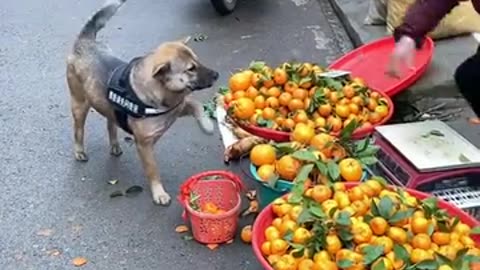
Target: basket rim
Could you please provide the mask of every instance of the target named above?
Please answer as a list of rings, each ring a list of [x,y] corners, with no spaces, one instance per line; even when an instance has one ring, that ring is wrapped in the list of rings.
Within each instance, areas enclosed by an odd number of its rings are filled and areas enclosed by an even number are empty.
[[[237,203],[230,209],[224,213],[218,214],[205,213],[198,211],[194,210],[189,204],[190,203],[185,203],[185,209],[187,213],[192,214],[198,217],[203,218],[213,218],[217,219],[226,218],[233,215],[234,214],[240,209],[241,203],[241,197],[239,192],[236,192]],[[235,184],[229,180],[223,179],[217,179],[214,181],[218,181],[227,182],[232,185],[234,189],[236,188]],[[197,182],[196,185],[200,184],[202,182]]]

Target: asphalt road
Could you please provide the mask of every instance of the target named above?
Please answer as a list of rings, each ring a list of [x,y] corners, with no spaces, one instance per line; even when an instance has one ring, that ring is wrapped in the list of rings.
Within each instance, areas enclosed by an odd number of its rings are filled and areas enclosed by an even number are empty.
[[[212,251],[192,241],[186,241],[173,231],[175,226],[182,223],[180,206],[176,201],[168,208],[153,205],[148,189],[135,198],[110,198],[109,193],[135,185],[147,186],[133,145],[122,140],[124,155],[117,159],[109,156],[105,121],[95,113],[91,113],[87,121],[86,144],[90,159],[89,163],[81,164],[74,161],[72,149],[72,135],[68,96],[64,76],[66,55],[76,34],[87,19],[101,4],[94,0],[42,0],[3,0],[0,5],[0,89],[0,173],[2,184],[0,188],[0,270],[45,269],[72,269],[71,260],[78,255],[89,259],[85,269],[259,269],[250,247],[237,241],[233,244]],[[192,46],[204,62],[221,73],[220,85],[226,83],[230,71],[247,65],[252,59],[262,59],[274,64],[293,59],[326,63],[351,48],[340,25],[328,8],[328,1],[300,0],[241,0],[238,9],[230,16],[220,17],[214,12],[208,0],[138,0],[127,2],[102,33],[100,39],[105,40],[118,55],[126,59],[145,53],[161,42],[189,35],[204,34],[209,38],[202,42],[193,42]],[[168,191],[173,195],[177,194],[179,184],[192,174],[205,170],[224,168],[222,160],[223,147],[218,134],[210,137],[200,131],[192,119],[180,119],[157,144],[156,151],[162,176]],[[217,90],[211,89],[198,94],[198,99],[207,100]],[[119,183],[112,186],[106,182],[118,178]]]

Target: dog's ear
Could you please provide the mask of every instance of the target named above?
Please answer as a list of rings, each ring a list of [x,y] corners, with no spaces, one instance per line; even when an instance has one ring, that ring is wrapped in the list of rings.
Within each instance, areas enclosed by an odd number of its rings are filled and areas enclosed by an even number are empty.
[[[162,63],[154,67],[152,71],[152,77],[160,77],[165,74],[170,70],[170,63],[168,62],[164,63]]]
[[[185,44],[185,45],[189,43],[191,39],[191,36],[186,36],[188,37],[184,37],[183,39],[178,40],[178,42]]]

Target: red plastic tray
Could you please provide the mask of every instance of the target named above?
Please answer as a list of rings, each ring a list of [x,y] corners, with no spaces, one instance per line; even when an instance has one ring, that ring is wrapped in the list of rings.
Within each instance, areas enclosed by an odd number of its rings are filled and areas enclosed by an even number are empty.
[[[270,204],[262,210],[258,217],[257,217],[253,226],[252,237],[252,247],[255,255],[262,267],[266,270],[274,270],[262,254],[260,249],[261,245],[265,240],[264,231],[272,222],[274,218],[274,215],[272,209],[272,205]],[[472,228],[480,225],[480,223],[470,216],[458,208],[442,200],[439,200],[439,207],[446,210],[450,215],[459,217],[460,221],[472,227]],[[429,194],[410,189],[406,189],[411,195],[419,199],[424,199],[432,196]],[[357,183],[345,183],[348,190],[359,184]],[[480,236],[472,236],[478,245],[480,242]]]
[[[395,40],[391,37],[383,38],[362,46],[348,53],[330,65],[329,68],[332,69],[350,71],[352,76],[362,78],[371,89],[386,93],[387,95],[391,97],[406,89],[419,79],[425,73],[431,61],[434,50],[434,42],[430,37],[426,39],[421,49],[416,51],[416,55],[414,61],[414,66],[411,70],[404,66],[400,71],[400,78],[394,78],[385,74],[391,55],[395,45]]]
[[[278,142],[285,142],[290,141],[290,134],[289,132],[273,130],[268,128],[259,127],[252,125],[248,124],[236,123],[241,127],[248,132],[252,134],[260,137]],[[361,139],[373,133],[375,127],[381,125],[385,124],[392,116],[394,111],[394,105],[390,97],[386,95],[382,92],[378,91],[387,101],[389,109],[388,115],[380,122],[367,128],[360,128],[355,131],[352,135],[352,139]],[[331,134],[338,137],[339,131]]]

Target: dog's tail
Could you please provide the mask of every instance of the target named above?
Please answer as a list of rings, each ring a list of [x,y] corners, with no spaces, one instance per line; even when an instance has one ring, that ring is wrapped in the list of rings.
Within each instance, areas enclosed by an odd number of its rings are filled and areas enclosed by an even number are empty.
[[[127,0],[107,0],[104,6],[92,16],[82,29],[77,39],[90,39],[95,40],[97,32],[101,30],[105,26],[107,21],[113,17],[117,11]]]

